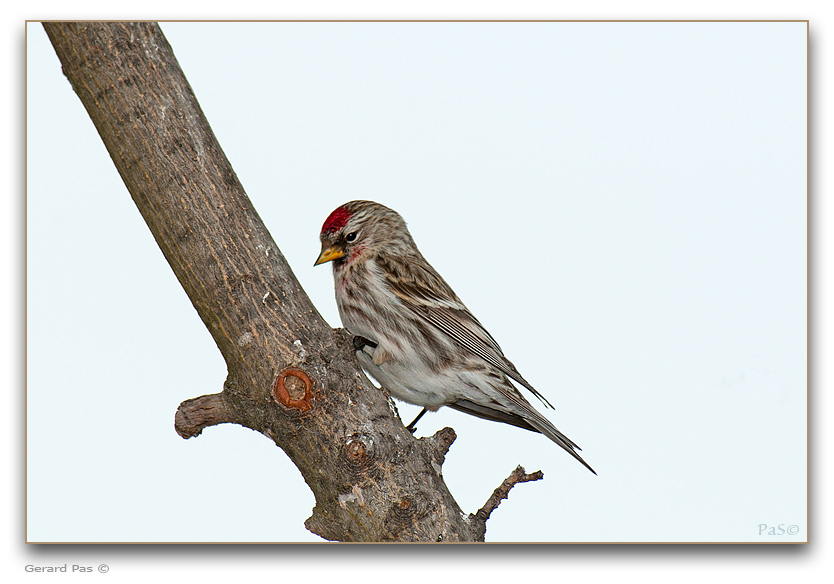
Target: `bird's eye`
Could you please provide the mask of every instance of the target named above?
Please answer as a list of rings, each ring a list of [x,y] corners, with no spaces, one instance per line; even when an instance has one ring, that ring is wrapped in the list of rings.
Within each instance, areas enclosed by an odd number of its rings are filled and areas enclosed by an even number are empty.
[[[353,242],[356,238],[357,237],[357,233],[355,232],[351,232],[347,234],[345,238],[347,242]]]

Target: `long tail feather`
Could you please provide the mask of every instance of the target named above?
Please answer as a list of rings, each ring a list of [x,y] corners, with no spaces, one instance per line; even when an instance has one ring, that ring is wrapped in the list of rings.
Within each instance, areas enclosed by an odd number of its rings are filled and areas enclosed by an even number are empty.
[[[576,452],[580,447],[573,442],[547,421],[531,420],[519,415],[494,409],[466,400],[459,400],[447,406],[460,411],[484,419],[508,424],[531,431],[542,433],[565,450],[587,468],[591,472],[596,475],[596,471]]]

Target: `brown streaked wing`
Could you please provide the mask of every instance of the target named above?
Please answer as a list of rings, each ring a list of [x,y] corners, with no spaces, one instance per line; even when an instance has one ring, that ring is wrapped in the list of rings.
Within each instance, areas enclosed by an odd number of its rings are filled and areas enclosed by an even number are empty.
[[[488,332],[460,301],[445,281],[438,275],[430,273],[416,262],[388,267],[393,269],[384,270],[390,288],[410,310],[444,333],[459,345],[465,348],[525,387],[548,407],[553,408],[549,401],[525,380],[510,361],[504,356],[498,344]],[[442,296],[431,288],[432,284],[448,296]]]

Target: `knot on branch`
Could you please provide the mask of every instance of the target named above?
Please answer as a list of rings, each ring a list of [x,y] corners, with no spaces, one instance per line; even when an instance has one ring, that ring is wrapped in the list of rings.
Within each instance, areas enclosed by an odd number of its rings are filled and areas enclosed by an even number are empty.
[[[226,403],[222,394],[210,394],[184,401],[180,404],[175,415],[175,429],[180,436],[186,439],[197,436],[207,427],[225,423],[238,423]]]
[[[312,409],[311,401],[313,397],[312,389],[313,384],[310,378],[303,370],[292,367],[287,367],[280,372],[273,384],[272,393],[273,399],[277,402],[282,404],[286,407],[303,411],[308,411]]]
[[[410,527],[414,525],[429,513],[431,507],[429,497],[425,494],[420,492],[404,495],[392,503],[383,521],[383,525],[385,525],[388,532],[386,539],[395,540],[401,539],[399,535]]]
[[[381,474],[380,461],[380,455],[377,441],[370,436],[358,433],[354,433],[348,437],[344,444],[342,460],[351,480],[357,480],[364,477],[378,478]]]

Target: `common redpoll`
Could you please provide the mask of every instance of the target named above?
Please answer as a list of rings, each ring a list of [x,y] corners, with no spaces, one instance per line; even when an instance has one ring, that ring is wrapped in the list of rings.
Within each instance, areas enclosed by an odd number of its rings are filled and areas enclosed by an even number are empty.
[[[523,386],[550,408],[551,404],[523,378],[492,337],[464,305],[450,287],[421,255],[400,214],[372,201],[352,201],[335,209],[324,223],[320,235],[322,250],[314,265],[332,261],[336,300],[343,326],[360,341],[355,343],[359,364],[396,398],[435,411],[444,405],[478,417],[506,423],[543,434],[560,446],[595,474],[593,470],[577,453],[578,447],[530,404],[508,378]]]

